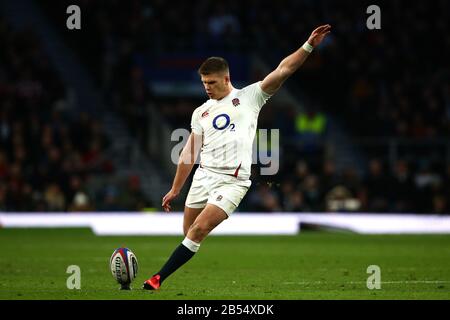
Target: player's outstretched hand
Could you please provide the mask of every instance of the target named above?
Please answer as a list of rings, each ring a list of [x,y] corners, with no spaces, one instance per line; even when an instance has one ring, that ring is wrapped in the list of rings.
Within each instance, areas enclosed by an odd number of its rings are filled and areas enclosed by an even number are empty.
[[[170,202],[179,195],[179,194],[171,189],[163,198],[162,202],[162,206],[165,212],[169,212],[171,209],[171,207]]]
[[[308,43],[314,47],[318,46],[322,41],[327,34],[330,33],[331,29],[331,25],[327,24],[325,25],[320,26],[313,31],[310,36],[308,40]]]

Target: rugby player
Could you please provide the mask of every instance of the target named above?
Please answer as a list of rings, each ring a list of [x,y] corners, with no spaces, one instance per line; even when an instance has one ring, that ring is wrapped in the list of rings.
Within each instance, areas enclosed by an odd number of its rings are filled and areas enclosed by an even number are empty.
[[[279,65],[262,80],[241,89],[234,88],[231,82],[228,64],[222,57],[211,57],[202,63],[198,71],[209,100],[193,111],[191,123],[192,132],[181,153],[172,187],[162,200],[162,207],[168,213],[171,209],[171,201],[178,196],[195,163],[196,158],[200,153],[200,164],[196,171],[185,203],[183,227],[185,237],[160,270],[144,283],[143,288],[149,290],[158,290],[165,279],[193,257],[208,234],[235,211],[251,185],[250,177],[252,157],[252,146],[256,131],[258,115],[262,107],[272,95],[276,93],[287,79],[300,68],[315,47],[319,45],[330,31],[332,26],[326,24],[315,29],[303,46],[282,60]]]

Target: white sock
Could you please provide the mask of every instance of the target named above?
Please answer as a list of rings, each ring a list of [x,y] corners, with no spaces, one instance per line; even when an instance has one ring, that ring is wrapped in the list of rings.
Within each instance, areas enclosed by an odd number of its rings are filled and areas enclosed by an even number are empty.
[[[196,252],[199,250],[200,244],[201,243],[197,243],[191,240],[186,237],[185,238],[182,242],[183,245],[191,251],[195,253]]]

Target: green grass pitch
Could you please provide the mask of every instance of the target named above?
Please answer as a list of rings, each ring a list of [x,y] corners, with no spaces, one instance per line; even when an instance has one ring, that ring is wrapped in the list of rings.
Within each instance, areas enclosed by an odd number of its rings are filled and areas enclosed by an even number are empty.
[[[97,237],[89,229],[0,229],[0,241],[2,248],[0,259],[0,299],[147,299],[151,300],[206,299],[220,300],[229,299],[276,299],[290,300],[311,299],[450,299],[450,235],[358,235],[345,233],[303,232],[297,236],[210,236],[203,243],[198,254],[169,278],[158,292],[142,291],[141,286],[142,282],[161,267],[173,250],[181,241],[182,237],[131,236],[115,237]],[[136,254],[139,264],[138,276],[130,291],[120,291],[109,270],[109,259],[114,249],[120,246],[127,246]],[[81,270],[81,290],[67,290],[66,281],[70,275],[66,272],[69,265],[78,265]],[[368,265],[378,265],[381,269],[381,289],[368,290],[367,285]]]

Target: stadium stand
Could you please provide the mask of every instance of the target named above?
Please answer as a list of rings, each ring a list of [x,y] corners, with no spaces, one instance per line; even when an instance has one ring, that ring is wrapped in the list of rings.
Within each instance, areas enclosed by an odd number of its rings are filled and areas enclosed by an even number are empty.
[[[104,155],[110,143],[104,132],[101,122],[92,118],[88,113],[77,113],[68,100],[66,89],[53,68],[48,56],[43,52],[40,42],[33,31],[28,29],[13,31],[6,21],[0,17],[0,42],[2,46],[0,59],[0,211],[41,211],[136,210],[144,208],[147,204],[140,194],[138,188],[139,180],[135,177],[131,177],[120,186],[120,182],[110,184],[107,190],[95,188],[92,183],[95,177],[113,174],[115,169],[112,162]],[[108,191],[112,188],[121,194],[113,199],[114,194]]]
[[[361,8],[350,1],[283,1],[283,5],[272,1],[238,1],[214,2],[199,0],[194,7],[187,1],[84,1],[79,2],[84,13],[82,30],[76,34],[59,27],[70,47],[80,55],[103,91],[106,100],[128,125],[130,131],[146,151],[149,134],[149,108],[158,112],[172,128],[189,128],[191,113],[205,98],[179,94],[174,97],[156,93],[149,84],[148,73],[139,59],[143,57],[150,60],[176,52],[181,54],[194,53],[206,55],[212,52],[227,55],[240,54],[246,56],[256,55],[272,67],[284,56],[296,48],[316,24],[327,22],[333,26],[333,35],[286,85],[289,91],[314,97],[305,106],[306,112],[317,111],[328,121],[328,116],[337,118],[352,137],[352,141],[365,155],[363,175],[350,166],[337,171],[336,160],[327,148],[328,133],[325,129],[311,140],[318,144],[313,148],[305,148],[304,120],[297,106],[270,103],[264,107],[259,120],[259,128],[281,128],[282,157],[280,171],[276,176],[260,176],[255,167],[252,188],[242,203],[241,211],[340,211],[450,213],[450,68],[446,53],[450,52],[449,17],[450,9],[447,1],[409,3],[404,7],[401,0],[382,3],[389,14],[383,16],[383,23],[390,28],[390,33],[372,32],[366,28]],[[65,25],[64,11],[68,1],[41,0],[41,4],[54,26]],[[59,97],[47,97],[63,91],[55,81],[40,80],[48,86],[43,90],[45,99],[55,102]],[[13,153],[7,150],[0,154],[0,173]],[[439,43],[439,50],[431,49],[426,43]],[[12,76],[28,78],[26,69],[23,74],[15,72]],[[249,74],[247,82],[257,80],[257,74]],[[433,13],[434,23],[422,22]],[[8,117],[8,112],[2,112],[2,120]],[[49,194],[59,193],[53,186]],[[406,25],[409,33],[403,32]],[[37,88],[26,88],[32,92]]]

